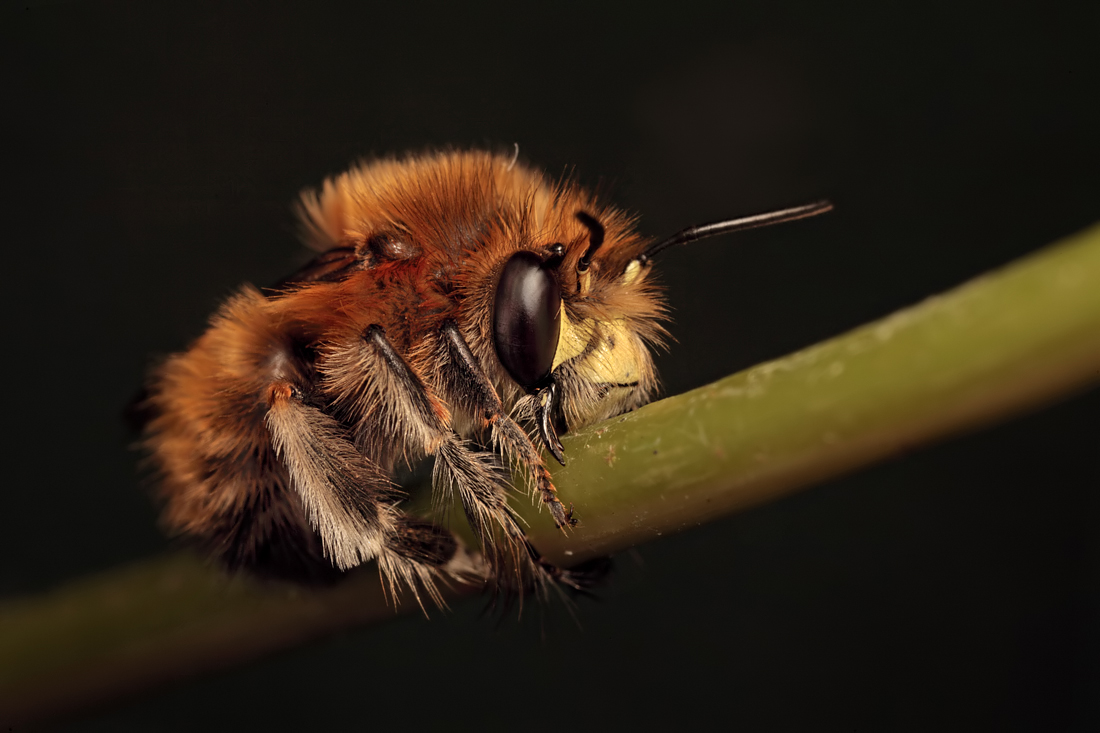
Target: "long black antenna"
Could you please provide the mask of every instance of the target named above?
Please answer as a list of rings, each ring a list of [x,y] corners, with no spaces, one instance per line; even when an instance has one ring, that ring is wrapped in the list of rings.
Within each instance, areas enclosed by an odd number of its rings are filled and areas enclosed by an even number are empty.
[[[688,243],[709,237],[806,218],[822,214],[832,210],[833,206],[827,199],[808,204],[780,210],[685,228],[674,235],[647,248],[639,259],[644,264],[662,251],[669,247]]]

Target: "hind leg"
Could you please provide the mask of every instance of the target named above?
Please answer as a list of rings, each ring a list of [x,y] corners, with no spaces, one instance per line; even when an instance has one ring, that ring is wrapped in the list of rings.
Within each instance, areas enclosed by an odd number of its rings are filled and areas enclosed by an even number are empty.
[[[287,469],[291,485],[300,498],[310,524],[321,538],[325,553],[339,569],[347,569],[376,558],[391,591],[396,593],[398,580],[408,585],[415,591],[423,587],[436,603],[443,604],[436,583],[459,548],[453,535],[430,523],[404,514],[396,506],[402,495],[378,466],[357,450],[336,420],[315,407],[305,404],[297,388],[286,382],[275,382],[270,387],[265,421],[277,454]]]

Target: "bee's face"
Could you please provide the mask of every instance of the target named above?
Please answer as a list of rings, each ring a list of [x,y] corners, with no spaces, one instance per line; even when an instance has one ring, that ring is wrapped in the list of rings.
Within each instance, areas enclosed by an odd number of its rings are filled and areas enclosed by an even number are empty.
[[[568,315],[568,309],[562,309],[562,327],[554,362],[554,372],[562,384],[572,386],[566,396],[566,423],[571,428],[577,428],[624,412],[645,403],[657,385],[656,373],[648,346],[634,321],[626,313],[616,312],[603,319],[592,313],[578,312],[575,320]],[[639,288],[647,269],[637,260],[632,260],[623,273],[610,281],[610,288],[628,291]],[[592,280],[590,271],[580,277],[580,294],[585,298],[590,291]]]
[[[603,226],[583,211],[576,218],[589,229],[589,241],[570,258],[563,244],[555,243],[541,252],[522,250],[511,255],[500,269],[494,294],[492,331],[495,353],[508,375],[526,394],[546,445],[560,460],[560,447],[550,428],[574,429],[621,413],[644,403],[656,385],[655,369],[643,334],[653,337],[657,331],[653,316],[660,312],[660,303],[643,282],[649,270],[642,259],[615,257],[591,259],[606,238]],[[614,254],[614,240],[606,252]]]

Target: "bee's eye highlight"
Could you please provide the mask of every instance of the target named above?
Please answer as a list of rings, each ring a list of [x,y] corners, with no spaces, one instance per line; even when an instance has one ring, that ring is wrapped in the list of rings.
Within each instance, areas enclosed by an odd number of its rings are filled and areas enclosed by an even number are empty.
[[[553,243],[548,249],[548,255],[543,263],[544,268],[554,270],[558,268],[564,260],[565,254],[565,248],[563,244],[559,243]]]
[[[544,260],[531,251],[521,251],[511,256],[502,270],[495,294],[493,321],[494,344],[501,363],[516,382],[530,393],[544,386],[552,367],[559,340],[561,299],[560,286]]]

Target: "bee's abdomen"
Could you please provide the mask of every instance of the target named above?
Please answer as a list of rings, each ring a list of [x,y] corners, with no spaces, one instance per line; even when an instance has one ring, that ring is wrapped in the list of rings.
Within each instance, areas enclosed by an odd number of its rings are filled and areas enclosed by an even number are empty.
[[[149,388],[148,402],[155,416],[147,425],[145,441],[160,475],[160,494],[164,503],[162,520],[168,533],[194,542],[232,569],[246,569],[262,576],[324,582],[341,574],[323,556],[320,540],[310,527],[286,471],[276,455],[265,423],[266,393],[273,378],[300,377],[310,366],[264,322],[258,294],[251,290],[232,299],[213,320],[207,333],[187,352],[171,357],[157,372]]]

